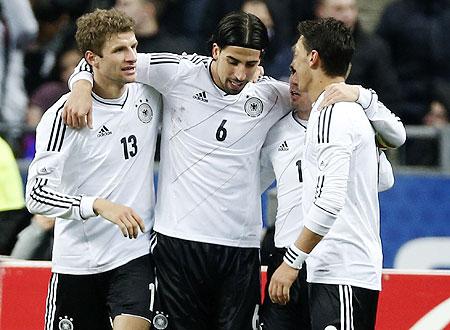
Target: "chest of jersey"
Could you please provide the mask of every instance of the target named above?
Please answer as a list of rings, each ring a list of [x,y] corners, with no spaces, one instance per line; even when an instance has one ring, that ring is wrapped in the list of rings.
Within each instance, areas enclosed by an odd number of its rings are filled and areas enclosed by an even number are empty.
[[[203,89],[191,84],[187,83],[180,86],[179,90],[171,94],[170,98],[164,100],[166,110],[164,122],[169,128],[171,136],[195,143],[196,141],[214,148],[226,148],[230,150],[243,151],[253,149],[261,146],[269,129],[285,112],[281,107],[281,102],[276,94],[264,94],[252,88],[247,88],[238,95],[225,95],[217,90],[216,86],[209,84]]]
[[[160,111],[157,97],[144,89],[130,90],[130,95],[123,106],[110,104],[94,101],[93,106],[93,119],[94,125],[93,129],[86,128],[78,132],[79,151],[81,158],[90,164],[82,164],[83,168],[91,168],[96,171],[100,171],[105,179],[119,174],[129,168],[138,161],[141,167],[147,167],[154,156],[149,154],[155,149],[150,146],[155,145],[159,121]],[[78,155],[71,155],[76,160]]]

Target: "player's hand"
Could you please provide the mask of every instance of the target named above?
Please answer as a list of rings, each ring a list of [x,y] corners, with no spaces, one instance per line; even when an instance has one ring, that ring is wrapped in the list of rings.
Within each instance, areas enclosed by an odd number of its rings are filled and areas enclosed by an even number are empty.
[[[291,285],[296,279],[298,275],[299,271],[291,267],[283,261],[282,263],[275,272],[272,277],[269,286],[269,294],[272,302],[284,305],[291,299],[289,294]]]
[[[260,77],[264,76],[264,67],[259,65],[256,70],[254,76],[253,74],[253,78],[251,80],[252,82],[256,82]]]
[[[131,208],[123,205],[117,204],[101,198],[97,198],[94,203],[93,207],[95,212],[118,226],[122,232],[125,237],[133,238],[137,238],[139,229],[143,232],[145,231],[145,226],[143,221],[135,211]]]
[[[353,102],[357,100],[359,96],[359,90],[358,86],[354,85],[348,85],[344,83],[333,83],[326,87],[324,97],[320,105],[319,104],[319,109],[322,109],[337,102],[343,102],[347,101],[349,102]]]
[[[64,106],[62,117],[64,123],[73,128],[81,128],[86,126],[86,123],[89,128],[92,128],[92,100],[91,96],[92,86],[88,81],[81,80],[76,82],[75,83],[73,89],[69,96]]]

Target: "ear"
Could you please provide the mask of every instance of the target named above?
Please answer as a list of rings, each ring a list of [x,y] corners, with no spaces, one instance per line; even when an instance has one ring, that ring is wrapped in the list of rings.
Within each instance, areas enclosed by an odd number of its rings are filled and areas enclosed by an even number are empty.
[[[221,49],[217,44],[218,43],[213,43],[212,48],[212,56],[214,60],[217,60],[219,56]]]
[[[93,52],[88,50],[85,54],[84,57],[85,59],[88,63],[90,65],[93,67],[97,67],[98,65],[99,59],[100,57]]]
[[[310,68],[315,69],[319,67],[320,65],[320,57],[319,53],[315,50],[312,50],[309,56],[309,64]]]

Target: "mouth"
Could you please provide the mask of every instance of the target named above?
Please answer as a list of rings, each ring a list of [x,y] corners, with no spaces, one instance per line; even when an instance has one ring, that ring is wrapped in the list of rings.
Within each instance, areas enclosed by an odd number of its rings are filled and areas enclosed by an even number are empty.
[[[233,89],[240,89],[244,86],[244,82],[240,82],[231,80],[229,80],[230,84],[231,85]]]
[[[300,93],[299,92],[294,90],[290,90],[290,91],[291,96],[295,96],[294,97],[296,96],[299,97],[300,95]]]
[[[134,74],[136,70],[136,67],[132,65],[124,67],[120,70],[128,74]]]

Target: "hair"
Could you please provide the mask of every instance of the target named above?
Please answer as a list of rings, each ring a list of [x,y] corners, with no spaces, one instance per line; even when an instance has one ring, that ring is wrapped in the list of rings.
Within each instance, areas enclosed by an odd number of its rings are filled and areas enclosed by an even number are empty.
[[[345,77],[355,49],[355,44],[350,30],[341,22],[333,18],[327,18],[325,19],[311,20],[300,22],[298,26],[299,36],[303,36],[303,44],[308,53],[315,49],[319,54],[324,72],[329,76],[334,77],[340,76]]]
[[[101,56],[102,49],[106,41],[114,34],[125,32],[135,32],[135,23],[133,19],[125,14],[115,9],[103,10],[105,9],[96,9],[95,11],[86,14],[78,18],[76,22],[77,28],[75,38],[79,49],[83,55],[89,50]]]
[[[246,13],[242,11],[235,11],[228,14],[221,19],[209,41],[210,49],[215,42],[220,48],[224,48],[228,46],[235,46],[259,50],[263,53],[267,46],[269,41],[266,27],[258,17],[252,14]]]

